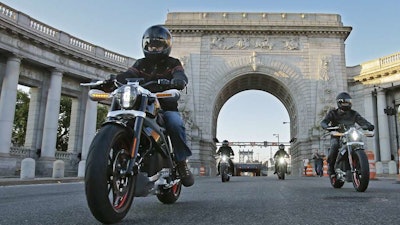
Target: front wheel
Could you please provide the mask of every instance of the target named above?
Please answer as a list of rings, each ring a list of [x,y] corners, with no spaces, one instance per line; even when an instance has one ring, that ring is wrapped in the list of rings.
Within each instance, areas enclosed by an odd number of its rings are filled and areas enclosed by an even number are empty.
[[[124,128],[114,124],[109,124],[100,129],[94,138],[90,146],[86,163],[85,180],[85,189],[88,205],[94,217],[101,222],[107,224],[116,223],[120,221],[125,217],[129,210],[133,201],[136,176],[126,176],[124,172],[127,168],[130,158],[129,149],[131,148],[130,133]]]
[[[286,170],[286,166],[284,165],[278,165],[277,170],[277,175],[279,179],[284,180],[285,178]]]
[[[362,150],[357,150],[356,152],[355,150],[352,158],[352,162],[354,170],[352,180],[353,178],[353,185],[357,192],[363,192],[367,189],[369,182],[370,173],[369,168],[369,164],[368,159],[366,153]]]
[[[221,175],[221,181],[224,182],[225,182],[229,181],[229,177],[228,172],[229,168],[225,165],[221,165],[220,167]]]
[[[284,180],[285,178],[285,173],[284,173],[280,171],[278,171],[277,174],[279,179]]]

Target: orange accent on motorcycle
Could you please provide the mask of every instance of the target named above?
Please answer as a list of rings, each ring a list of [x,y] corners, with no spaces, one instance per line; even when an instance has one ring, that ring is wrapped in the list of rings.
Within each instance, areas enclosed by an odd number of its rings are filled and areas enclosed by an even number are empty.
[[[133,142],[131,157],[133,158],[135,154],[137,142],[137,138],[134,138]]]

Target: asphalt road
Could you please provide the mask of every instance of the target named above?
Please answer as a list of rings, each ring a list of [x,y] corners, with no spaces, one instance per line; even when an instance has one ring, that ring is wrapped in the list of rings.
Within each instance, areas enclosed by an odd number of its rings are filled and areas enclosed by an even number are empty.
[[[286,180],[280,181],[274,176],[266,177],[232,177],[231,181],[224,183],[220,182],[220,177],[197,177],[195,185],[189,188],[184,188],[178,201],[171,205],[164,205],[154,196],[142,198],[135,198],[133,206],[125,219],[118,224],[138,225],[187,224],[205,225],[212,224],[252,224],[307,224],[311,225],[334,224],[400,224],[400,184],[394,179],[381,179],[371,181],[367,191],[363,193],[356,192],[353,188],[351,183],[346,183],[342,189],[335,189],[331,187],[327,177],[298,177],[288,176]],[[0,186],[0,225],[19,224],[41,225],[68,224],[99,224],[91,214],[87,206],[82,181],[73,183],[63,183],[20,185]]]

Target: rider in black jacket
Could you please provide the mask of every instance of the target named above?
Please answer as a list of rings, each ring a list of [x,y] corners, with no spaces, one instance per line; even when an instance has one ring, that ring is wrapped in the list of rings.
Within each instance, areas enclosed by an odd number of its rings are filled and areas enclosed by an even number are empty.
[[[350,95],[345,92],[341,92],[336,98],[338,108],[330,110],[320,124],[323,129],[327,129],[329,127],[334,127],[340,125],[344,125],[347,129],[347,127],[352,126],[356,123],[361,126],[362,129],[373,131],[374,130],[374,126],[364,118],[356,111],[351,109],[352,105],[352,99]],[[334,173],[334,167],[336,159],[338,154],[339,142],[339,138],[331,136],[329,155],[327,161],[329,165],[328,174]]]
[[[289,154],[284,150],[285,148],[284,144],[280,144],[279,146],[279,150],[275,153],[273,159],[274,157],[275,163],[275,169],[274,174],[278,173],[277,172],[278,165],[277,160],[279,157],[289,157]]]
[[[229,157],[232,156],[230,155],[234,156],[234,154],[233,150],[229,145],[229,144],[228,140],[224,140],[222,143],[222,145],[218,150],[216,153],[216,154],[221,155],[225,155]],[[232,175],[234,170],[234,165],[231,159],[229,158],[229,162],[231,170]],[[220,173],[219,169],[219,165],[218,168],[218,174]]]
[[[124,72],[117,75],[116,79],[122,83],[127,83],[126,78],[144,78],[144,82],[155,81],[161,81],[161,83],[170,83],[170,86],[156,84],[145,87],[152,92],[160,92],[172,88],[180,90],[185,89],[188,79],[185,73],[182,65],[178,59],[169,56],[172,45],[172,36],[168,29],[158,24],[147,29],[144,34],[142,40],[142,46],[145,57],[137,60],[134,65]],[[160,104],[163,111],[163,118],[166,124],[166,128],[171,138],[177,164],[177,169],[183,185],[187,187],[193,185],[194,178],[186,163],[187,158],[192,155],[192,153],[186,142],[186,135],[185,126],[178,110],[178,102],[166,99],[160,99]]]

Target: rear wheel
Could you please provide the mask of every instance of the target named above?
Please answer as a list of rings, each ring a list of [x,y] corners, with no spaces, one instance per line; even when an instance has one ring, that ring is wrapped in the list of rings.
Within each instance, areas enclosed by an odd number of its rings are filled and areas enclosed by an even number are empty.
[[[358,151],[354,151],[354,153],[352,157],[353,162],[352,160],[354,171],[352,175],[353,175],[353,185],[355,189],[359,192],[363,192],[367,189],[369,182],[370,171],[369,170],[369,164],[367,156],[363,150],[356,150]]]
[[[181,182],[179,182],[175,184],[170,188],[166,189],[162,189],[160,194],[157,194],[157,199],[158,197],[159,201],[165,204],[170,204],[175,203],[178,199],[180,195],[182,187],[182,186]]]
[[[100,129],[94,138],[90,146],[86,163],[85,180],[85,189],[88,205],[94,217],[102,223],[109,224],[118,222],[124,218],[130,209],[134,196],[134,189],[136,180],[136,176],[124,176],[130,157],[129,151],[131,144],[129,132],[124,128],[114,124],[109,124]]]
[[[335,188],[339,188],[343,187],[343,186],[345,182],[339,179],[338,180],[335,174],[335,176],[331,176],[330,174],[330,181],[331,185]]]

